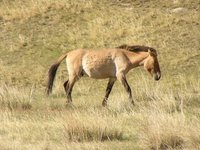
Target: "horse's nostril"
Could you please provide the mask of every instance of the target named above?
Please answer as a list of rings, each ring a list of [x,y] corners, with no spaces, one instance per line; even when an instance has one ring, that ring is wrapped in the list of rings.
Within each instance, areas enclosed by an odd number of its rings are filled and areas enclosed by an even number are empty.
[[[161,77],[161,74],[159,73],[157,73],[158,81]]]
[[[161,73],[159,73],[159,80],[161,77]]]

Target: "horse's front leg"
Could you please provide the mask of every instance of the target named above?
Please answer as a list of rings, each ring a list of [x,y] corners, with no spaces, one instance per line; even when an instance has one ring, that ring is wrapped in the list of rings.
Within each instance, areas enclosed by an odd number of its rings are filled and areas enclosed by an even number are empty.
[[[109,95],[116,80],[116,78],[110,78],[108,84],[107,83],[106,93],[102,103],[103,106],[107,106],[107,102]]]
[[[128,93],[129,101],[134,105],[135,105],[134,102],[132,95],[132,92],[130,87],[128,83],[124,74],[119,74],[118,73],[117,78],[124,87],[127,93]]]

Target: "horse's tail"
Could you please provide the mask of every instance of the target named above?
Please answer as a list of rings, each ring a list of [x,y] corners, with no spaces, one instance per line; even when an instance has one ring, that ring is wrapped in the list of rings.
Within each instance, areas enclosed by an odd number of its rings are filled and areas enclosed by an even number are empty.
[[[59,58],[54,64],[52,64],[48,72],[48,79],[47,90],[46,91],[48,96],[52,91],[53,84],[57,70],[61,62],[67,57],[67,53],[65,54],[64,54],[61,56]]]

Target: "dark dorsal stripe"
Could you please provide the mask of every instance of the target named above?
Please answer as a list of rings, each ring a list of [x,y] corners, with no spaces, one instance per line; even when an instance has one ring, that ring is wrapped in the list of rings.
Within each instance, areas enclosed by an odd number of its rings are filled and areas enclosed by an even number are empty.
[[[151,47],[138,45],[134,45],[130,46],[130,45],[123,44],[123,45],[116,47],[117,48],[124,49],[135,52],[148,52],[148,50],[149,50],[155,54],[157,54],[156,50],[155,49]]]

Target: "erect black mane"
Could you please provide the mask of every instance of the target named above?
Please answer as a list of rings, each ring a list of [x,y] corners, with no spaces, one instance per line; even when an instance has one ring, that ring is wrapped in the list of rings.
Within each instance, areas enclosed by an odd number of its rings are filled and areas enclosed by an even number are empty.
[[[146,46],[137,45],[133,45],[131,46],[126,44],[122,44],[124,45],[121,45],[115,48],[130,50],[128,51],[137,52],[148,52],[148,50],[149,50],[154,53],[157,54],[156,50],[154,48]]]

